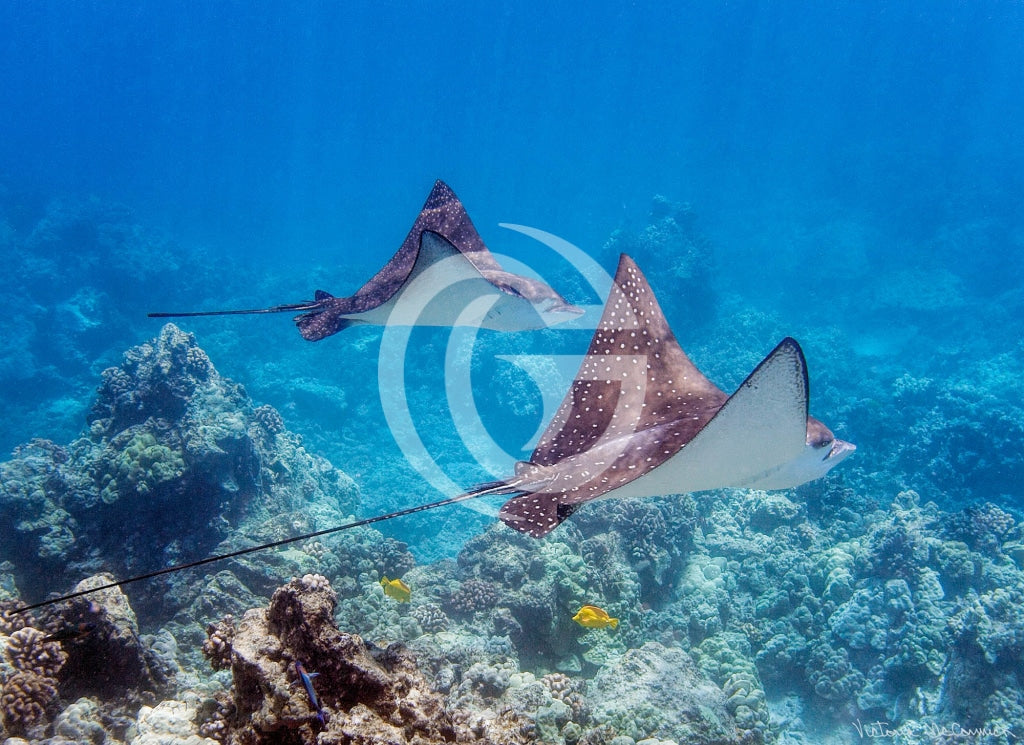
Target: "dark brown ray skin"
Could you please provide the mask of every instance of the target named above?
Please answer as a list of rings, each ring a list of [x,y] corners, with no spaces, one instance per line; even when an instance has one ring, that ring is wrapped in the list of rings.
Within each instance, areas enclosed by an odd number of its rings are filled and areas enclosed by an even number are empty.
[[[603,315],[573,385],[528,462],[517,464],[515,478],[482,486],[491,494],[518,494],[503,505],[498,517],[510,527],[538,538],[546,535],[583,503],[599,497],[646,474],[676,455],[718,413],[729,397],[700,372],[678,344],[644,275],[629,256],[622,255]],[[798,343],[787,337],[761,365],[781,351],[797,355],[804,377],[806,405],[806,367]],[[819,421],[808,416],[807,442],[831,439],[831,432]]]
[[[311,341],[323,339],[356,322],[344,316],[363,313],[384,304],[398,292],[409,278],[420,252],[423,233],[429,231],[437,234],[448,242],[472,264],[486,280],[502,291],[535,302],[547,299],[555,305],[571,308],[564,298],[544,283],[504,271],[487,248],[460,201],[448,185],[439,179],[434,185],[420,213],[400,248],[388,263],[351,297],[341,298],[319,291],[308,312],[296,317],[295,321],[303,337]]]
[[[306,311],[293,318],[302,336],[309,341],[318,341],[361,321],[357,316],[380,306],[392,299],[408,281],[420,255],[424,233],[434,233],[450,245],[453,255],[461,254],[487,282],[504,293],[523,298],[533,304],[544,304],[545,309],[575,314],[583,313],[543,282],[504,271],[483,242],[461,202],[447,184],[439,180],[434,185],[420,213],[398,251],[384,267],[350,297],[336,297],[323,290],[316,290],[313,300],[264,308],[186,312],[155,312],[147,315],[158,318],[254,314]]]
[[[630,257],[622,254],[602,317],[573,385],[528,462],[519,465],[514,482],[529,484],[536,467],[550,467],[573,455],[589,453],[607,465],[590,467],[586,476],[571,475],[558,481],[558,490],[530,492],[507,501],[498,516],[514,529],[539,537],[548,533],[576,507],[644,474],[668,460],[698,433],[722,406],[729,397],[702,374],[679,346],[645,277]]]

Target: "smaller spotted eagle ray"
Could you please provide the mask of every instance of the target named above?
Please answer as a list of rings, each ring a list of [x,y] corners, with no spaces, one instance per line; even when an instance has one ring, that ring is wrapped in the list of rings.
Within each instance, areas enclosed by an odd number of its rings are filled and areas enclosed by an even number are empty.
[[[157,570],[17,608],[15,614],[108,589],[256,552],[490,495],[513,495],[499,511],[499,518],[513,529],[538,538],[545,536],[584,503],[602,498],[656,496],[728,487],[787,489],[822,476],[856,449],[853,444],[837,439],[823,423],[808,415],[808,383],[805,358],[798,343],[787,336],[729,397],[698,370],[677,342],[644,275],[629,256],[622,255],[599,325],[572,386],[528,461],[518,463],[512,478],[481,485],[458,496]]]
[[[388,263],[350,297],[336,297],[323,290],[315,290],[314,300],[257,309],[148,313],[153,318],[300,312],[294,320],[303,338],[316,342],[355,324],[384,325],[388,323],[421,326],[472,326],[504,331],[517,331],[541,328],[565,321],[583,313],[544,282],[505,271],[484,243],[461,202],[448,185],[438,179],[402,245]]]

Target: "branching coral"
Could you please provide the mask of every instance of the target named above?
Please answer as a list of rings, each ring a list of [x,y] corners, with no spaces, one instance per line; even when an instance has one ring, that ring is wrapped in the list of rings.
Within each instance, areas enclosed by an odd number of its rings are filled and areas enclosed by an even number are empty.
[[[202,646],[203,655],[208,659],[214,670],[220,670],[230,667],[231,661],[231,646],[235,631],[234,617],[229,614],[216,624],[209,624],[207,628],[207,639]]]
[[[0,635],[8,635],[17,630],[33,625],[35,621],[33,617],[30,613],[15,613],[14,610],[21,607],[21,603],[14,600],[2,600],[0,603]]]
[[[4,655],[9,662],[13,672],[6,674],[0,685],[0,714],[6,727],[12,731],[20,732],[40,721],[55,702],[57,697],[57,677],[67,658],[59,643],[44,641],[46,634],[32,627],[24,626],[3,639]]]

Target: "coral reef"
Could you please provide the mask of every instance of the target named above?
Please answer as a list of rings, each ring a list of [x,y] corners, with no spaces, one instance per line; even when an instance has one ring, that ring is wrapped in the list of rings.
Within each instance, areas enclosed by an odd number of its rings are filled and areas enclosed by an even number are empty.
[[[336,595],[322,576],[309,576],[293,580],[275,592],[268,609],[247,610],[236,626],[229,645],[233,683],[230,694],[229,716],[222,718],[221,743],[297,743],[313,741],[339,743],[383,743],[481,742],[512,742],[507,737],[490,732],[493,723],[476,723],[471,730],[467,712],[455,717],[445,709],[444,699],[432,691],[418,670],[412,657],[398,644],[383,648],[364,643],[360,637],[340,631],[333,621]],[[296,661],[316,668],[315,686],[322,711],[297,679]]]
[[[655,642],[649,642],[640,648],[630,650],[615,663],[603,667],[597,674],[590,689],[595,721],[637,741],[654,737],[682,742],[754,742],[746,737],[737,737],[736,723],[726,709],[726,696],[722,689],[702,677],[691,658],[683,650],[667,648]]]
[[[354,511],[358,498],[353,482],[325,461],[304,451],[296,437],[283,429],[280,417],[268,407],[254,407],[240,386],[221,377],[191,336],[168,324],[156,339],[126,352],[121,366],[107,369],[90,415],[90,425],[85,435],[66,448],[38,440],[16,451],[14,459],[0,465],[0,529],[3,557],[12,561],[15,575],[23,590],[36,593],[53,588],[55,578],[105,568],[117,576],[130,576],[211,553],[221,541],[237,541],[244,535],[294,533],[295,522],[316,527],[339,522]],[[178,607],[187,605],[198,593],[178,576],[160,582],[178,598]],[[255,589],[268,592],[274,585],[261,568],[245,577],[259,582]],[[140,604],[140,613],[166,613],[168,608],[160,601]],[[402,549],[390,553],[401,564]],[[296,567],[282,567],[285,578]],[[241,572],[245,561],[234,564]]]
[[[195,732],[195,722],[200,713],[200,701],[194,695],[182,700],[164,700],[154,707],[143,706],[139,711],[135,730],[137,734],[131,739],[130,745],[217,745],[217,740],[211,738],[198,736]]]
[[[365,527],[212,567],[71,601],[33,617],[8,613],[18,596],[37,598],[89,576],[81,587],[342,522],[359,507],[354,482],[323,459],[309,453],[283,419],[338,394],[306,379],[286,409],[254,404],[240,386],[222,377],[192,337],[169,325],[106,371],[85,432],[66,446],[38,438],[23,445],[0,468],[0,700],[4,733],[12,743],[391,742],[541,742],[553,745],[818,742],[854,721],[887,721],[893,728],[985,728],[1000,745],[1024,738],[1024,616],[1024,534],[1012,502],[1022,469],[1015,447],[1024,419],[1005,372],[1021,358],[1016,348],[1003,360],[970,358],[948,376],[879,368],[853,397],[838,397],[828,375],[816,379],[815,395],[835,399],[845,425],[873,440],[873,463],[786,493],[725,491],[686,497],[612,501],[583,506],[549,538],[537,542],[495,523],[460,547],[456,559],[417,564],[405,543]],[[696,348],[713,369],[731,369],[779,331],[778,320],[739,304],[713,348]],[[475,513],[438,510],[400,537],[451,548],[452,534],[485,521]],[[618,241],[648,241],[649,251],[689,233],[690,214],[662,204],[648,231]],[[87,330],[110,303],[101,296],[70,292],[56,312]],[[362,457],[342,464],[374,473],[378,501],[411,499],[388,481],[404,465]],[[622,621],[617,629],[583,629],[570,620],[582,604],[596,604]],[[386,597],[377,583],[382,575],[403,577],[413,589],[408,605]],[[322,723],[294,668],[298,660],[310,671],[324,714]],[[897,404],[908,426],[883,428],[876,413],[884,405]],[[4,381],[34,362],[16,354],[0,364]],[[833,330],[811,337],[817,348],[843,348]],[[835,360],[831,378],[858,374]],[[360,407],[352,393],[331,411]],[[367,437],[350,452],[365,453],[376,442]]]

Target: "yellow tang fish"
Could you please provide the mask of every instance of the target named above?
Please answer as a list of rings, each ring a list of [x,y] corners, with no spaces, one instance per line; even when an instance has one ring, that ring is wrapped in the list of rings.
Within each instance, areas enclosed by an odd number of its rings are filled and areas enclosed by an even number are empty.
[[[617,628],[620,619],[610,617],[606,611],[598,607],[590,605],[584,605],[572,619],[583,627],[590,628],[606,628],[610,626],[613,629]]]
[[[394,579],[390,580],[385,576],[379,581],[385,594],[390,597],[401,603],[410,602],[411,596],[411,588],[400,579]]]

